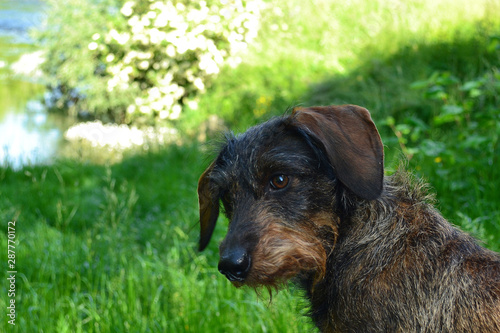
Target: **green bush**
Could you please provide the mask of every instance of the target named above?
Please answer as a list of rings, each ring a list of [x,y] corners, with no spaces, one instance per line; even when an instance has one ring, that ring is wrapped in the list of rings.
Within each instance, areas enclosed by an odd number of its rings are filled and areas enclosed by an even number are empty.
[[[46,59],[41,69],[46,73],[47,84],[52,93],[46,100],[51,108],[63,111],[73,115],[86,111],[95,115],[99,115],[107,120],[113,120],[117,115],[112,111],[120,105],[133,101],[131,97],[124,94],[120,96],[116,94],[112,96],[106,92],[106,78],[103,74],[104,67],[100,66],[100,62],[87,47],[95,33],[104,34],[110,25],[124,24],[124,19],[116,13],[123,0],[91,0],[87,1],[71,0],[65,1],[47,0],[49,7],[47,20],[42,28],[34,33],[35,37],[44,49]]]
[[[67,108],[74,113],[85,112],[96,118],[122,123],[150,123],[178,118],[184,104],[195,110],[198,95],[204,92],[211,79],[219,72],[219,68],[224,62],[236,66],[240,61],[237,55],[257,33],[261,4],[259,0],[242,2],[237,0],[213,1],[180,1],[170,0],[156,1],[138,0],[124,2],[120,0],[91,0],[86,1],[72,0],[63,3],[50,0],[52,8],[49,12],[47,27],[39,36],[47,50],[47,60],[44,69],[51,78],[50,86],[57,91],[54,105],[61,109]]]
[[[491,165],[493,159],[499,152],[498,144],[500,132],[500,73],[494,68],[481,76],[470,80],[461,80],[448,72],[436,72],[427,79],[415,82],[410,87],[422,93],[422,100],[430,100],[434,107],[430,119],[422,119],[415,115],[409,115],[399,125],[391,115],[384,121],[393,131],[403,152],[409,160],[416,155],[420,158],[432,158],[437,164],[445,161],[451,164],[460,163],[467,165],[471,157],[487,161]]]

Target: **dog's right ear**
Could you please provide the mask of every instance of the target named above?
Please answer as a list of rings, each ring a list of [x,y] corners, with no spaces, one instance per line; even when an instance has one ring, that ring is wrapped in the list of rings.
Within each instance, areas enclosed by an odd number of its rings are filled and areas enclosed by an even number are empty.
[[[215,164],[215,160],[203,173],[200,178],[198,184],[199,213],[200,217],[200,230],[199,251],[203,251],[209,243],[217,221],[219,213],[219,199],[216,193],[211,189],[210,174],[214,168]]]

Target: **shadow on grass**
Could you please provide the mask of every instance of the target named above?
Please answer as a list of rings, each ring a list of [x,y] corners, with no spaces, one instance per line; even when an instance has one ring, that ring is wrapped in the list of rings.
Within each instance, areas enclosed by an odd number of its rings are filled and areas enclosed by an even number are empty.
[[[388,116],[399,117],[414,113],[424,120],[429,120],[432,112],[430,103],[422,99],[422,94],[411,88],[412,83],[429,78],[434,72],[448,72],[461,80],[471,79],[500,66],[500,29],[497,35],[484,32],[478,27],[478,33],[471,36],[457,35],[452,42],[414,43],[404,47],[394,54],[371,53],[367,50],[367,59],[366,63],[345,76],[334,76],[312,85],[307,93],[306,101],[310,105],[319,105],[345,103],[364,105],[372,111],[375,119],[379,120]]]

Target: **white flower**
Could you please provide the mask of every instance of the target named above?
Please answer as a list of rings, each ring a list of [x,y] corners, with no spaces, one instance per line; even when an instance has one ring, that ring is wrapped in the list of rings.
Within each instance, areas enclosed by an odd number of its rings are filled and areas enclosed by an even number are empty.
[[[156,100],[161,98],[161,94],[159,89],[158,87],[154,87],[150,89],[149,88],[148,94],[149,96],[147,97],[151,100]]]
[[[159,111],[163,110],[163,106],[164,106],[162,102],[160,101],[156,101],[151,103],[151,108],[154,110],[159,112]]]
[[[172,120],[178,119],[182,110],[181,106],[179,104],[175,104],[172,109],[172,113],[170,115],[170,119],[174,119]]]
[[[121,35],[120,33],[120,39],[116,41],[120,42],[118,43],[122,45],[123,45],[127,43],[130,39],[130,34],[126,33],[122,33]]]
[[[216,62],[212,59],[208,57],[203,57],[199,64],[199,68],[202,70],[203,70],[208,74],[217,74],[219,71],[219,69]],[[195,80],[194,84],[198,87],[196,84],[196,80]],[[198,88],[201,90],[204,88]]]
[[[108,79],[107,86],[107,90],[108,92],[112,92],[117,85],[118,83],[118,81],[116,77],[114,77],[109,80]]]
[[[169,114],[170,113],[166,110],[163,110],[159,112],[159,115],[160,119],[164,120],[164,119],[168,118]]]
[[[125,56],[123,60],[124,64],[129,64],[136,58],[138,53],[136,51],[132,50]]]
[[[161,110],[159,115],[161,120],[166,119],[167,119],[169,114],[167,110]]]
[[[140,19],[140,23],[141,23],[143,27],[149,26],[151,23],[150,19],[147,16],[143,16],[141,20]]]
[[[133,72],[133,68],[131,66],[127,66],[123,69],[123,73],[127,75],[131,74]]]
[[[136,108],[136,106],[132,104],[128,106],[127,109],[127,113],[130,113],[131,114],[135,112]]]
[[[177,85],[173,85],[175,86],[175,90],[173,90],[174,94],[174,96],[176,99],[180,99],[184,94],[185,93],[185,89],[182,87]]]
[[[121,68],[121,66],[119,65],[113,65],[115,66],[111,66],[107,67],[107,72],[114,76],[115,75],[116,75],[120,72]]]
[[[168,12],[164,11],[165,12],[161,12],[156,18],[155,23],[154,21],[154,26],[158,28],[162,28],[167,26],[169,22],[169,17]]]
[[[165,35],[166,35],[164,32],[160,31],[156,28],[154,28],[149,31],[151,42],[151,43],[155,44],[159,44],[161,41],[165,39]]]
[[[176,44],[177,48],[177,52],[180,54],[183,54],[188,50],[189,46],[186,40],[182,39],[178,39]]]
[[[162,78],[158,80],[158,83],[163,86],[169,86],[172,81],[174,76],[173,73],[169,72],[167,72]]]
[[[117,30],[113,29],[109,31],[109,36],[115,40],[121,45],[122,45],[126,44],[129,40],[131,35],[125,32],[123,33],[118,33]]]
[[[137,58],[142,60],[147,59],[151,59],[153,55],[151,52],[137,52]]]
[[[202,80],[200,78],[196,78],[193,83],[196,88],[201,91],[203,91],[205,87]]]
[[[151,107],[147,105],[143,105],[139,107],[139,111],[144,114],[148,114],[151,113]]]
[[[147,70],[149,67],[149,61],[145,60],[141,61],[138,65],[138,69],[139,68],[143,70]]]
[[[135,16],[132,16],[128,21],[128,25],[131,27],[133,27],[139,23],[139,18],[136,14]]]
[[[119,73],[117,77],[114,78],[117,78],[119,81],[124,82],[128,82],[129,78],[129,74],[126,70],[125,68],[124,70]]]
[[[88,49],[92,51],[93,51],[97,49],[98,48],[98,44],[95,42],[91,42],[90,44],[89,42]]]
[[[219,13],[222,16],[226,19],[228,19],[231,15],[231,14],[230,10],[226,8],[222,8]]]
[[[124,16],[131,16],[133,13],[133,8],[135,4],[133,1],[127,1],[123,6],[120,11]]]
[[[175,47],[171,44],[169,44],[166,48],[166,52],[167,56],[171,57],[169,58],[174,58],[176,54],[176,52]]]
[[[198,109],[198,105],[197,101],[193,100],[189,100],[187,103],[188,107],[193,110],[197,110]]]
[[[169,107],[174,104],[174,100],[173,96],[169,95],[168,95],[163,98],[164,105],[167,107]]]

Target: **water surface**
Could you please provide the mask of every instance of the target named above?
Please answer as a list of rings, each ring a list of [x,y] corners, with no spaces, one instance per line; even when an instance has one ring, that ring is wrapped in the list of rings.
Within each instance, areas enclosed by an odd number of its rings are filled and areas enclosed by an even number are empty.
[[[36,57],[26,57],[39,49],[36,44],[30,37],[29,30],[42,24],[47,8],[43,1],[37,0],[0,0],[0,165],[9,165],[17,169],[26,164],[47,163],[56,156],[59,147],[62,142],[62,131],[63,127],[61,117],[48,114],[40,102],[44,92],[44,87],[39,78],[29,74],[25,75],[15,73],[22,69],[29,69]],[[23,55],[29,60],[20,69],[18,61]]]

